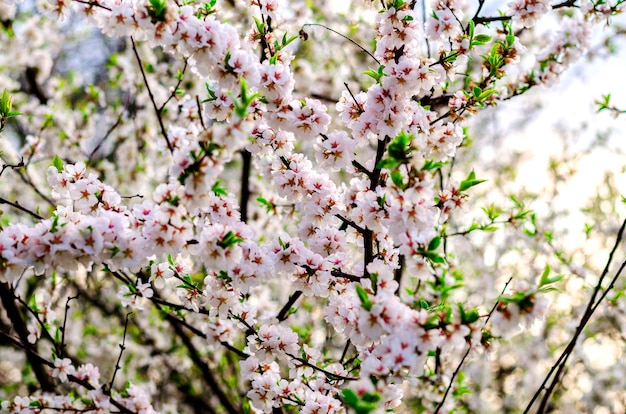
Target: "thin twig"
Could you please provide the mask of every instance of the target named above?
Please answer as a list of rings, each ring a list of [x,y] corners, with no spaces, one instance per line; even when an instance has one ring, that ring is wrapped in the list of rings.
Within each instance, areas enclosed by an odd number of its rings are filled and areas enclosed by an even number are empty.
[[[158,108],[153,95],[150,87],[148,81],[146,74],[144,70],[142,61],[137,50],[135,42],[133,37],[131,35],[131,41],[133,50],[138,63],[148,94],[156,114],[158,122],[160,126],[161,132],[167,144],[170,153],[174,153],[174,149],[169,139],[162,118],[161,114],[161,110]]]
[[[189,355],[194,364],[201,372],[205,382],[217,397],[223,409],[230,414],[236,414],[242,411],[234,406],[226,393],[222,390],[210,368],[203,360],[195,346],[189,337],[187,336],[178,323],[171,323],[177,336],[182,340],[183,344],[189,353]],[[172,322],[171,318],[167,318]]]
[[[357,106],[359,110],[360,114],[364,113],[364,109],[363,108],[357,100],[355,96],[352,92],[347,82],[344,82],[344,85],[348,92],[352,98],[354,102]]]
[[[311,368],[324,374],[328,379],[333,380],[355,381],[360,378],[342,376],[325,370],[313,364],[302,358],[298,357],[289,353],[285,353],[286,355],[299,362]]]
[[[338,35],[351,42],[368,55],[380,65],[381,63],[374,55],[358,43],[352,39],[333,29],[329,27],[322,24],[314,23],[307,23],[302,26],[301,30],[304,30],[305,27],[310,26],[317,26],[321,27]]]
[[[36,213],[22,206],[16,201],[17,202],[12,202],[1,197],[0,198],[0,204],[6,204],[26,213],[39,220],[44,220],[44,217],[43,217]]]
[[[124,114],[123,110],[119,115],[115,123],[110,127],[109,128],[103,136],[98,142],[97,144],[88,156],[88,160],[90,163],[92,159],[96,153],[101,147],[106,140],[111,134],[121,123]],[[128,102],[127,105],[128,107]]]
[[[342,353],[339,363],[343,365],[345,358],[347,355],[348,350],[351,344],[351,341],[348,339]]]
[[[624,231],[626,227],[626,219],[619,230],[615,242],[603,271],[596,285],[579,324],[572,339],[571,339],[566,348],[555,363],[551,368],[540,386],[531,399],[523,413],[528,413],[536,400],[543,390],[547,390],[542,400],[538,413],[542,413],[545,408],[554,389],[560,380],[560,376],[571,353],[572,353],[578,339],[594,312],[596,311],[599,304],[613,286],[615,281],[622,271],[626,263],[623,263],[610,285],[604,292],[596,303],[596,298],[602,287],[602,283],[607,275],[615,253],[623,237]],[[545,387],[555,371],[557,371],[549,387]]]
[[[441,410],[450,391],[453,386],[454,380],[460,371],[462,367],[472,348],[470,343],[467,350],[460,361],[452,375],[442,399],[436,408],[434,414],[437,414]],[[481,330],[485,327],[490,319],[492,314],[496,310],[499,300],[497,300],[493,306],[486,319]],[[510,277],[504,286],[501,292],[500,296],[505,292],[508,286],[512,280],[512,277]]]
[[[33,350],[23,342],[0,330],[0,335],[2,336],[17,348],[24,350],[29,353],[30,357],[39,365],[44,365],[50,368],[56,368],[53,362],[48,360]],[[94,390],[95,388],[87,379],[80,379],[70,373],[66,376],[70,382],[81,385],[84,388],[88,390]],[[109,401],[118,409],[120,413],[129,414],[137,414],[137,413],[128,409],[121,403],[112,397],[109,393],[104,393],[109,396]],[[54,388],[53,388],[48,392],[54,392]]]
[[[158,109],[159,113],[161,113],[169,102],[173,99],[177,92],[183,80],[188,64],[187,59],[184,60],[184,65],[177,83],[173,90],[166,100]]]
[[[279,312],[277,316],[278,321],[281,322],[287,319],[290,310],[295,303],[301,296],[303,292],[299,290],[292,294],[287,302],[282,308]]]
[[[117,373],[121,368],[120,364],[123,353],[126,348],[125,345],[125,339],[127,331],[130,316],[132,312],[126,313],[122,342],[123,343],[119,344],[120,350],[116,363],[113,374],[108,386],[108,390],[113,389],[115,378]]]
[[[344,223],[353,228],[358,232],[362,234],[364,234],[366,230],[357,224],[353,221],[346,218],[339,214],[335,214],[335,216],[341,220]]]
[[[106,10],[111,11],[112,11],[112,9],[106,6],[101,5],[101,4],[96,1],[82,0],[72,0],[74,1],[78,3],[79,3],[93,7],[99,7]]]
[[[65,306],[63,323],[60,329],[61,333],[61,343],[59,347],[60,358],[64,358],[65,354],[65,338],[67,321],[67,317],[69,312],[70,306],[69,304],[71,300],[78,299],[79,295],[78,293],[77,295],[72,297],[68,297]]]
[[[0,177],[4,172],[7,168],[9,168],[14,169],[23,167],[25,166],[23,156],[17,164],[4,164],[0,172]]]
[[[206,127],[203,119],[202,110],[202,106],[198,94],[197,96],[197,93],[195,97],[198,110],[198,116],[203,130],[206,130]]]

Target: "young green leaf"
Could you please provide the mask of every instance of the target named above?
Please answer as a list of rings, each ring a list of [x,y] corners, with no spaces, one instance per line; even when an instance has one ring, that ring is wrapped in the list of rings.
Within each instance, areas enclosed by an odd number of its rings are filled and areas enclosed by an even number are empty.
[[[459,191],[463,192],[472,187],[486,181],[487,180],[476,179],[476,176],[474,171],[472,170],[466,179],[462,181],[459,185]]]
[[[550,284],[557,282],[563,279],[563,275],[557,275],[553,277],[550,277],[551,269],[550,265],[546,265],[540,279],[539,287],[542,288],[547,285]]]
[[[370,311],[373,305],[367,293],[363,287],[359,285],[356,286],[356,291],[359,298],[363,307],[365,310]]]
[[[63,170],[63,162],[61,158],[56,155],[55,155],[52,161],[52,166],[54,166],[60,174]]]

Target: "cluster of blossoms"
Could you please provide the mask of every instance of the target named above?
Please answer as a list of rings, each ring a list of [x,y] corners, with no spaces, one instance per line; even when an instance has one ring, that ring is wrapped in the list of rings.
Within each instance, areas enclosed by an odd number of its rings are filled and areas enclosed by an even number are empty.
[[[149,394],[140,387],[129,383],[123,395],[117,395],[111,396],[106,393],[100,380],[100,373],[98,367],[90,363],[74,367],[70,359],[66,358],[57,358],[54,362],[54,368],[51,374],[62,383],[67,383],[69,378],[72,377],[73,392],[65,395],[47,393],[34,397],[16,397],[12,400],[4,400],[1,405],[2,411],[13,413],[28,414],[77,411],[93,413],[106,413],[112,410],[127,409],[133,412],[150,414],[156,412],[151,404]],[[79,382],[84,387],[76,386]]]
[[[151,108],[132,108],[149,122],[132,133],[148,135],[142,144],[158,158],[153,175],[131,171],[154,185],[138,183],[141,194],[126,197],[106,183],[107,170],[96,161],[97,145],[81,160],[60,153],[46,172],[52,196],[47,218],[31,212],[37,223],[7,222],[0,232],[0,279],[3,289],[19,298],[44,277],[47,296],[33,307],[21,345],[31,352],[44,340],[53,342],[55,353],[39,375],[76,388],[66,396],[46,390],[2,401],[2,413],[59,411],[148,413],[165,410],[170,401],[159,401],[155,386],[101,384],[97,367],[65,352],[69,298],[61,319],[51,303],[61,303],[65,289],[76,289],[93,306],[113,315],[128,309],[146,316],[129,335],[155,351],[181,393],[197,388],[196,378],[180,380],[190,360],[212,392],[211,398],[191,393],[185,404],[218,404],[231,413],[245,408],[269,413],[283,407],[305,413],[366,412],[395,409],[403,403],[405,384],[419,384],[410,397],[419,398],[426,412],[455,409],[448,389],[461,386],[455,365],[465,352],[482,353],[494,336],[506,338],[544,318],[548,302],[543,291],[518,282],[511,297],[492,292],[482,303],[466,306],[452,292],[461,286],[456,257],[447,250],[447,227],[466,211],[470,188],[482,182],[472,173],[459,183],[441,171],[452,163],[465,138],[462,117],[507,97],[502,79],[524,51],[506,18],[483,19],[483,23],[504,20],[503,30],[490,35],[474,33],[480,26],[464,1],[434,1],[423,24],[417,2],[384,1],[374,24],[375,51],[369,56],[379,67],[365,72],[372,79],[354,94],[348,85],[330,110],[321,97],[299,96],[296,88],[298,52],[308,35],[290,36],[291,25],[303,16],[302,10],[272,1],[253,1],[239,20],[210,3],[120,0],[74,1],[54,0],[41,7],[64,19],[76,14],[111,37],[130,38],[127,48],[135,54]],[[567,26],[538,57],[532,85],[549,82],[580,56],[589,36],[592,7],[582,19],[566,18]],[[159,109],[137,46],[140,41],[165,52],[163,59],[184,60],[184,69],[174,76],[180,86],[190,67],[189,93],[161,92],[164,103]],[[551,9],[543,2],[512,4],[510,20],[529,26]],[[41,160],[53,137],[28,136],[21,152],[28,162]],[[234,371],[235,380],[217,381],[210,372],[213,362]],[[112,375],[115,380],[124,351],[129,319],[126,315],[121,350]],[[102,287],[103,297],[89,295],[92,282]],[[176,110],[164,110],[171,99],[179,103]],[[121,58],[109,65],[116,70],[125,65]],[[206,348],[218,356],[207,364]],[[166,339],[150,337],[150,327]],[[490,53],[480,55],[485,44],[492,45]],[[70,288],[55,280],[65,276]],[[156,323],[151,311],[163,318]],[[239,200],[231,191],[239,187]]]

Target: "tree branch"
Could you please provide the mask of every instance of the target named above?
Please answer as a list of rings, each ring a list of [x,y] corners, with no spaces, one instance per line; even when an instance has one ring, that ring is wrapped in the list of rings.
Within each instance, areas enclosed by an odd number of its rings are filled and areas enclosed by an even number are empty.
[[[158,108],[148,82],[146,74],[133,37],[131,37],[132,48],[138,63],[143,79],[145,85],[150,99],[156,114],[157,118],[161,131],[161,133],[165,140],[170,153],[173,153],[174,149],[169,139],[163,122],[161,109]]]

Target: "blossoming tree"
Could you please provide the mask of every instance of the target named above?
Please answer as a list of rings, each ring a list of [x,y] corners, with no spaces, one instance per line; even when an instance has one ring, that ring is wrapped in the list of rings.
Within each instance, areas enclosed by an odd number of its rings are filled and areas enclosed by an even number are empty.
[[[583,56],[596,27],[604,26],[624,8],[622,0],[515,1],[489,12],[485,1],[350,1],[349,14],[337,12],[336,2],[113,0],[54,0],[1,5],[0,112],[2,139],[0,262],[0,395],[3,412],[236,413],[245,412],[362,413],[410,410],[417,412],[544,412],[554,405],[572,403],[558,388],[580,336],[606,297],[617,303],[620,291],[611,257],[583,300],[587,307],[552,350],[543,349],[536,322],[545,318],[550,299],[566,280],[584,272],[556,246],[541,221],[519,198],[511,197],[507,208],[483,207],[486,218],[472,219],[471,199],[484,181],[461,156],[472,144],[468,121],[502,102],[554,83],[569,66]],[[476,236],[497,230],[554,250],[525,263],[527,274],[502,274],[482,268]],[[517,395],[509,396],[497,382],[517,369],[524,370]],[[606,396],[605,406],[612,407],[625,397]],[[510,362],[515,349],[529,360]],[[617,110],[606,96],[603,109]],[[555,29],[541,24],[550,18]]]

